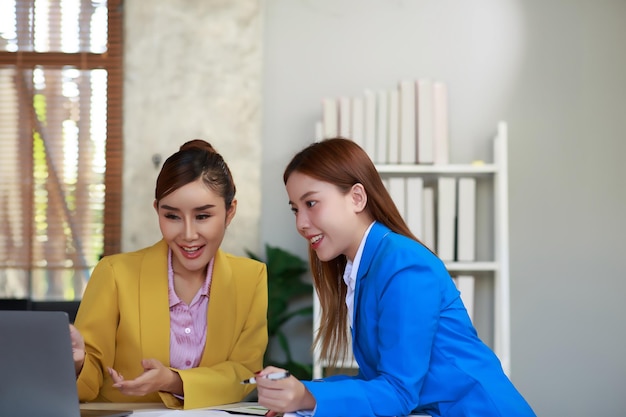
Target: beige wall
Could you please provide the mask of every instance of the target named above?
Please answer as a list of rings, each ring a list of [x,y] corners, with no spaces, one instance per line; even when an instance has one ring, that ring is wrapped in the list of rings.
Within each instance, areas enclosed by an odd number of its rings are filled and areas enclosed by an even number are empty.
[[[235,254],[245,255],[244,249],[258,251],[261,204],[260,168],[261,162],[260,120],[262,39],[261,30],[261,8],[258,0],[125,0],[124,5],[125,34],[124,125],[124,177],[122,250],[129,251],[149,245],[160,239],[157,219],[152,207],[155,181],[160,169],[153,164],[153,155],[159,155],[163,161],[188,139],[201,138],[210,141],[223,156],[231,168],[237,186],[238,212],[225,237],[223,248]]]

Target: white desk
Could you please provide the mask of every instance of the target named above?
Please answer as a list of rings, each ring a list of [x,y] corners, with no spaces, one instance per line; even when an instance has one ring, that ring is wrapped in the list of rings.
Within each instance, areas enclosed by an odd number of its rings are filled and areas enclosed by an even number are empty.
[[[81,409],[87,409],[104,410],[108,409],[121,410],[134,410],[133,415],[149,417],[169,416],[173,417],[179,415],[189,417],[213,416],[224,415],[215,409],[222,409],[229,406],[243,406],[258,405],[257,403],[249,402],[244,402],[220,406],[211,407],[202,409],[182,411],[183,410],[173,410],[169,409],[162,403],[83,403],[80,405]],[[411,415],[417,417],[429,417],[429,415]],[[241,413],[237,415],[243,416]]]
[[[242,402],[192,410],[181,410],[169,409],[162,403],[146,403],[136,402],[134,403],[81,403],[80,408],[94,410],[133,410],[133,416],[157,417],[164,416],[184,416],[188,417],[219,416],[230,416],[223,410],[236,407],[241,411],[248,407],[259,408],[258,404],[254,402]],[[264,409],[253,414],[237,414],[241,416],[247,415],[256,416],[263,415],[266,409]]]

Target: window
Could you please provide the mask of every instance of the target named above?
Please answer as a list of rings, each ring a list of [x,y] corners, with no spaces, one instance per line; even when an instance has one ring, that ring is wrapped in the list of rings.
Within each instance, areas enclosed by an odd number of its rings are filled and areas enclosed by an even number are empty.
[[[0,298],[28,298],[36,300],[66,300],[79,299],[92,269],[102,255],[120,252],[122,144],[122,0],[0,0],[0,164]]]

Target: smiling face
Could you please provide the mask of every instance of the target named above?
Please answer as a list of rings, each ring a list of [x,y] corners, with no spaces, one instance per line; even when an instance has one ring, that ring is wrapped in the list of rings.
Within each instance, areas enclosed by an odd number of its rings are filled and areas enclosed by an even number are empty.
[[[345,194],[336,186],[328,182],[321,181],[296,171],[289,176],[286,184],[286,188],[289,198],[289,204],[296,217],[296,227],[299,233],[308,241],[320,260],[329,261],[342,254],[353,261],[365,231],[372,221],[371,216],[365,211],[367,196],[361,184],[356,184]]]
[[[158,214],[160,230],[173,255],[172,261],[174,271],[178,274],[186,276],[206,273],[206,266],[215,255],[224,237],[226,229],[236,212],[236,200],[234,200],[229,210],[226,210],[224,198],[220,196],[204,184],[202,180],[198,179],[181,187],[154,204]]]

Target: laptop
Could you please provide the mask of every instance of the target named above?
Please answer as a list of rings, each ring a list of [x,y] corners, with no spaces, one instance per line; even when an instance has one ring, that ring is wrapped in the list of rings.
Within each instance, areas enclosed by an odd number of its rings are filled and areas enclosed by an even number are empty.
[[[69,317],[67,313],[59,311],[0,311],[0,416],[15,417],[122,417],[132,414],[132,410],[81,410],[79,405],[69,329]]]

